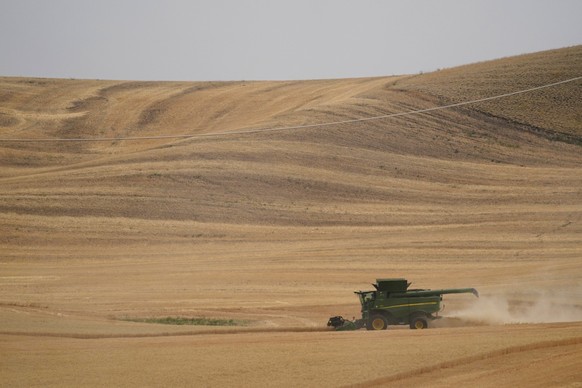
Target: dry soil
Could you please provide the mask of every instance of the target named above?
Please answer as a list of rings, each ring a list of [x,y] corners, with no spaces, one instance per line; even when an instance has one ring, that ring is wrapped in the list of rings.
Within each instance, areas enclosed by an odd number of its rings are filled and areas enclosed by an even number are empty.
[[[582,75],[582,45],[424,74],[384,78],[279,82],[141,82],[0,78],[0,139],[110,138],[92,142],[0,142],[0,385],[5,386],[323,386],[581,386],[582,374],[582,81],[486,103],[387,119],[264,132],[240,133],[242,129],[265,129],[349,120],[429,108],[533,87]],[[395,326],[386,331],[332,332],[325,327],[329,315],[358,316],[359,308],[353,290],[366,289],[379,277],[406,277],[418,288],[476,287],[482,295],[447,295],[442,320],[423,332]],[[177,326],[132,322],[125,319],[174,316],[230,319],[245,322],[243,326]],[[193,135],[189,138],[125,140],[121,137]]]

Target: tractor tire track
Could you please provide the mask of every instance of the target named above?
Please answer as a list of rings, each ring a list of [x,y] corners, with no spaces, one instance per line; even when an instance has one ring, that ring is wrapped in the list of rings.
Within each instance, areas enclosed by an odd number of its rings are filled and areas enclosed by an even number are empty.
[[[215,335],[224,334],[238,334],[261,333],[290,333],[313,332],[317,332],[334,331],[327,327],[270,327],[268,328],[245,328],[217,330],[192,331],[174,332],[146,333],[126,334],[128,333],[112,334],[69,333],[33,332],[0,331],[0,335],[22,336],[35,337],[52,337],[61,338],[84,339],[97,339],[144,338],[167,337],[190,336]]]
[[[575,337],[561,340],[546,341],[508,347],[493,351],[447,361],[405,372],[400,373],[393,375],[370,380],[355,384],[344,386],[352,388],[383,386],[392,383],[405,381],[410,378],[416,378],[421,375],[425,375],[445,369],[449,369],[477,362],[530,351],[582,344],[582,337]]]

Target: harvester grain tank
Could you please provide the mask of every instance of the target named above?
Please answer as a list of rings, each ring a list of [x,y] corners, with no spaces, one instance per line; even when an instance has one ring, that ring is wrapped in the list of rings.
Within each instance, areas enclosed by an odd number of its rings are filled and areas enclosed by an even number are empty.
[[[441,302],[444,294],[471,293],[477,297],[479,296],[477,290],[473,288],[443,289],[432,290],[424,289],[409,289],[410,283],[405,279],[399,278],[395,279],[377,279],[373,291],[354,291],[360,299],[362,317],[353,321],[346,320],[339,316],[330,318],[327,325],[333,327],[337,330],[352,330],[365,327],[369,330],[384,330],[390,325],[409,325],[411,329],[423,329],[429,327],[429,322],[439,318],[438,313],[442,308]]]

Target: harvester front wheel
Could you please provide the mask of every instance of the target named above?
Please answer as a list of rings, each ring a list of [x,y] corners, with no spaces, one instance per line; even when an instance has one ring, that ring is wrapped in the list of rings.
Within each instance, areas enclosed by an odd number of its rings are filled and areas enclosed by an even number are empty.
[[[415,316],[410,322],[410,328],[413,329],[424,329],[428,328],[428,320],[423,316]]]
[[[388,325],[387,319],[382,315],[378,314],[371,316],[368,326],[368,330],[383,330],[387,329]]]

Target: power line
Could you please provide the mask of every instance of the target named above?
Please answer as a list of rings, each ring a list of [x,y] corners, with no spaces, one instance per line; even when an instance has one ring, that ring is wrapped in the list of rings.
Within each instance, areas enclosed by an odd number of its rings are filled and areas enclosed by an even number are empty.
[[[33,139],[16,138],[12,139],[0,138],[0,142],[99,142],[122,141],[147,140],[174,139],[179,139],[198,138],[230,135],[280,131],[321,127],[344,124],[378,120],[430,112],[484,102],[521,94],[527,93],[538,90],[548,88],[582,79],[581,76],[565,80],[526,89],[484,98],[425,109],[416,110],[398,113],[355,119],[351,119],[339,121],[314,124],[281,127],[244,129],[203,134],[177,135],[172,135],[121,137],[89,138],[55,138]]]

